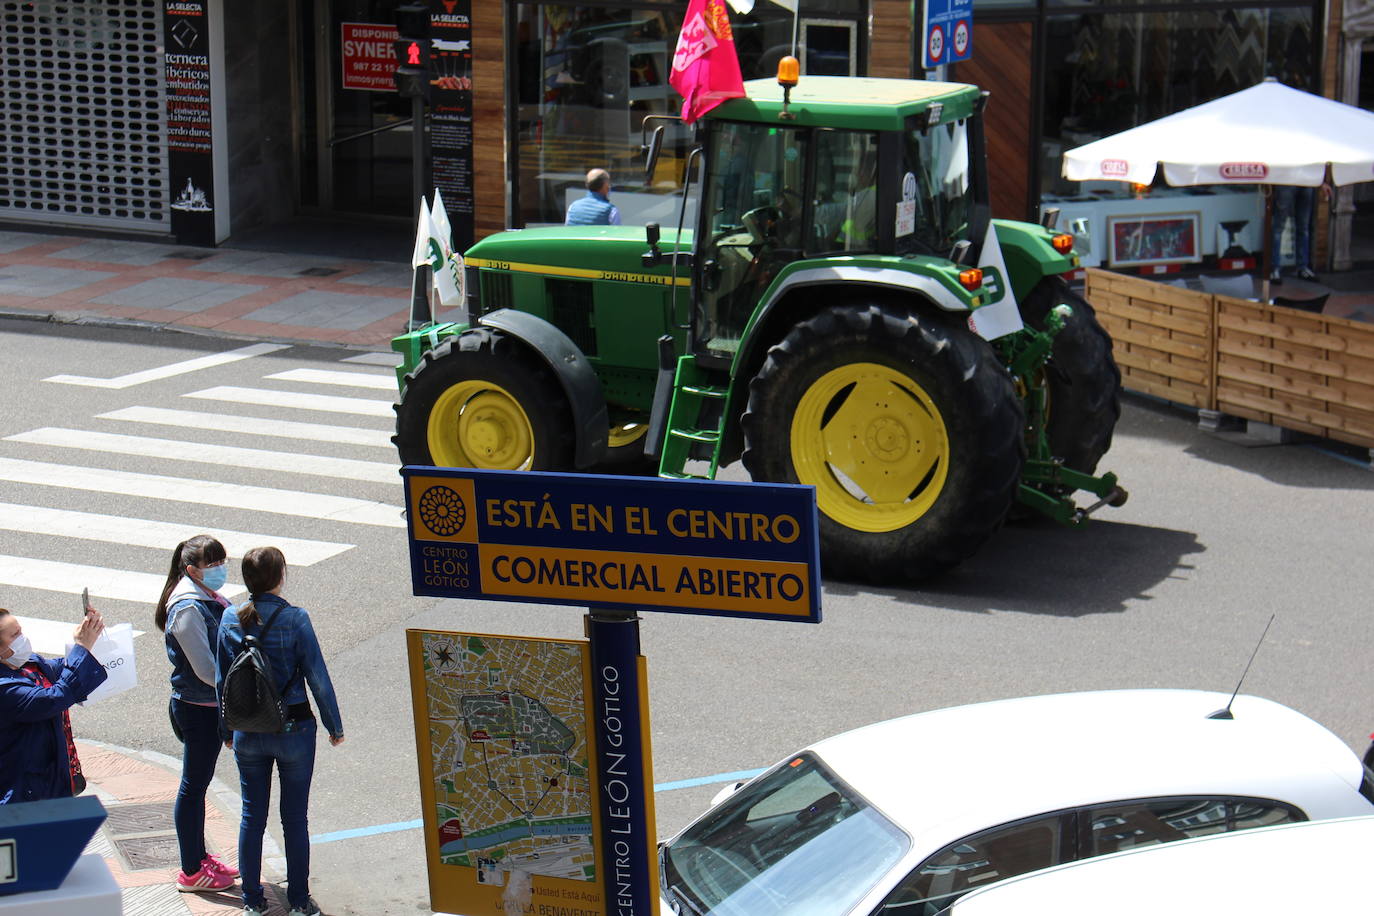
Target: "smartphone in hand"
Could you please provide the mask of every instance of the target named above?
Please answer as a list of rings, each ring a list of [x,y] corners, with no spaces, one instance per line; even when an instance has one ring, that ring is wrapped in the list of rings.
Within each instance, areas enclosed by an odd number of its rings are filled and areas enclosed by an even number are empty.
[[[89,592],[89,588],[83,588],[82,597],[82,606],[83,616],[89,614],[95,610],[90,601]]]

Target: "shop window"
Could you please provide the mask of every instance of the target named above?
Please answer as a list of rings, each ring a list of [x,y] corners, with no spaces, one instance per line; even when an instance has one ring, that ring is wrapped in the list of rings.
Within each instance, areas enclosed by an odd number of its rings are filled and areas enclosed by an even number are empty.
[[[1043,116],[1039,154],[1040,202],[1061,209],[1060,224],[1078,236],[1077,247],[1085,265],[1110,264],[1115,254],[1108,234],[1109,220],[1166,213],[1196,221],[1199,246],[1186,260],[1210,258],[1228,250],[1254,252],[1261,247],[1262,203],[1254,186],[1169,189],[1160,177],[1150,189],[1109,181],[1074,183],[1060,177],[1064,151],[1249,87],[1270,76],[1301,89],[1314,91],[1317,46],[1311,6],[1286,8],[1178,9],[1167,11],[1064,14],[1046,17]]]
[[[520,3],[515,5],[515,43],[510,53],[517,125],[511,140],[519,171],[516,224],[529,226],[563,223],[568,203],[584,195],[585,172],[598,166],[610,170],[613,181],[612,199],[628,226],[656,221],[667,227],[677,224],[691,130],[677,123],[669,126],[655,176],[645,181],[640,150],[642,121],[649,114],[679,114],[683,101],[667,82],[681,24],[681,5],[631,9],[609,6]],[[862,10],[859,0],[829,0],[802,6],[811,46],[803,51],[804,72],[857,73],[855,40]],[[759,3],[749,16],[730,15],[732,30],[744,80],[774,76],[779,58],[791,53],[793,16],[775,4]]]

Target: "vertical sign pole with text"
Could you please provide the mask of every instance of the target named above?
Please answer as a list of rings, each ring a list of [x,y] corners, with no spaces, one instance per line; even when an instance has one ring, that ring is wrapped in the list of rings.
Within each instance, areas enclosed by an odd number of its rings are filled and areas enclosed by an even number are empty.
[[[603,860],[601,869],[607,912],[635,916],[650,916],[656,912],[657,881],[653,879],[655,836],[647,769],[651,755],[640,752],[647,740],[647,696],[642,688],[638,615],[631,609],[592,606],[585,619],[591,657],[596,745],[599,775],[600,821]]]

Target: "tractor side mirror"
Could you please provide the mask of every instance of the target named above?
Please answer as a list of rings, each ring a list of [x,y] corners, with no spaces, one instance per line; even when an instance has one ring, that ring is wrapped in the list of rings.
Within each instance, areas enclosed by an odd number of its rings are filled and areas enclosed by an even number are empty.
[[[641,255],[642,266],[651,267],[656,265],[662,261],[662,253],[658,246],[660,238],[660,225],[656,222],[650,222],[645,225],[646,241],[650,249]]]
[[[655,129],[643,151],[645,155],[645,184],[652,184],[655,168],[662,146],[665,129],[665,126],[660,124]]]

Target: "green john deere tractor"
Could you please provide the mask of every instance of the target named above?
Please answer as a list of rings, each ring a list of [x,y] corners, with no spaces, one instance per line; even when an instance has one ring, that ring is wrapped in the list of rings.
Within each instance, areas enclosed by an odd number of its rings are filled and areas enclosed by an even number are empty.
[[[806,77],[795,90],[762,79],[697,122],[682,193],[683,213],[698,214],[690,228],[592,226],[516,230],[489,236],[467,251],[467,315],[461,322],[431,323],[392,342],[403,357],[395,441],[403,463],[499,469],[565,470],[708,477],[739,458],[754,480],[814,484],[821,518],[821,556],[829,574],[878,582],[912,581],[948,569],[973,554],[1019,505],[1075,526],[1100,506],[1125,502],[1114,475],[1093,476],[1119,415],[1119,377],[1108,336],[1061,275],[1077,266],[1071,237],[1031,223],[990,220],[982,120],[987,95],[973,86],[925,81]],[[1026,327],[990,342],[974,332],[975,314],[1011,289]],[[996,239],[1007,273],[978,271],[989,237]],[[646,146],[652,175],[662,130]],[[1078,489],[1097,497],[1090,506],[1075,504]]]

